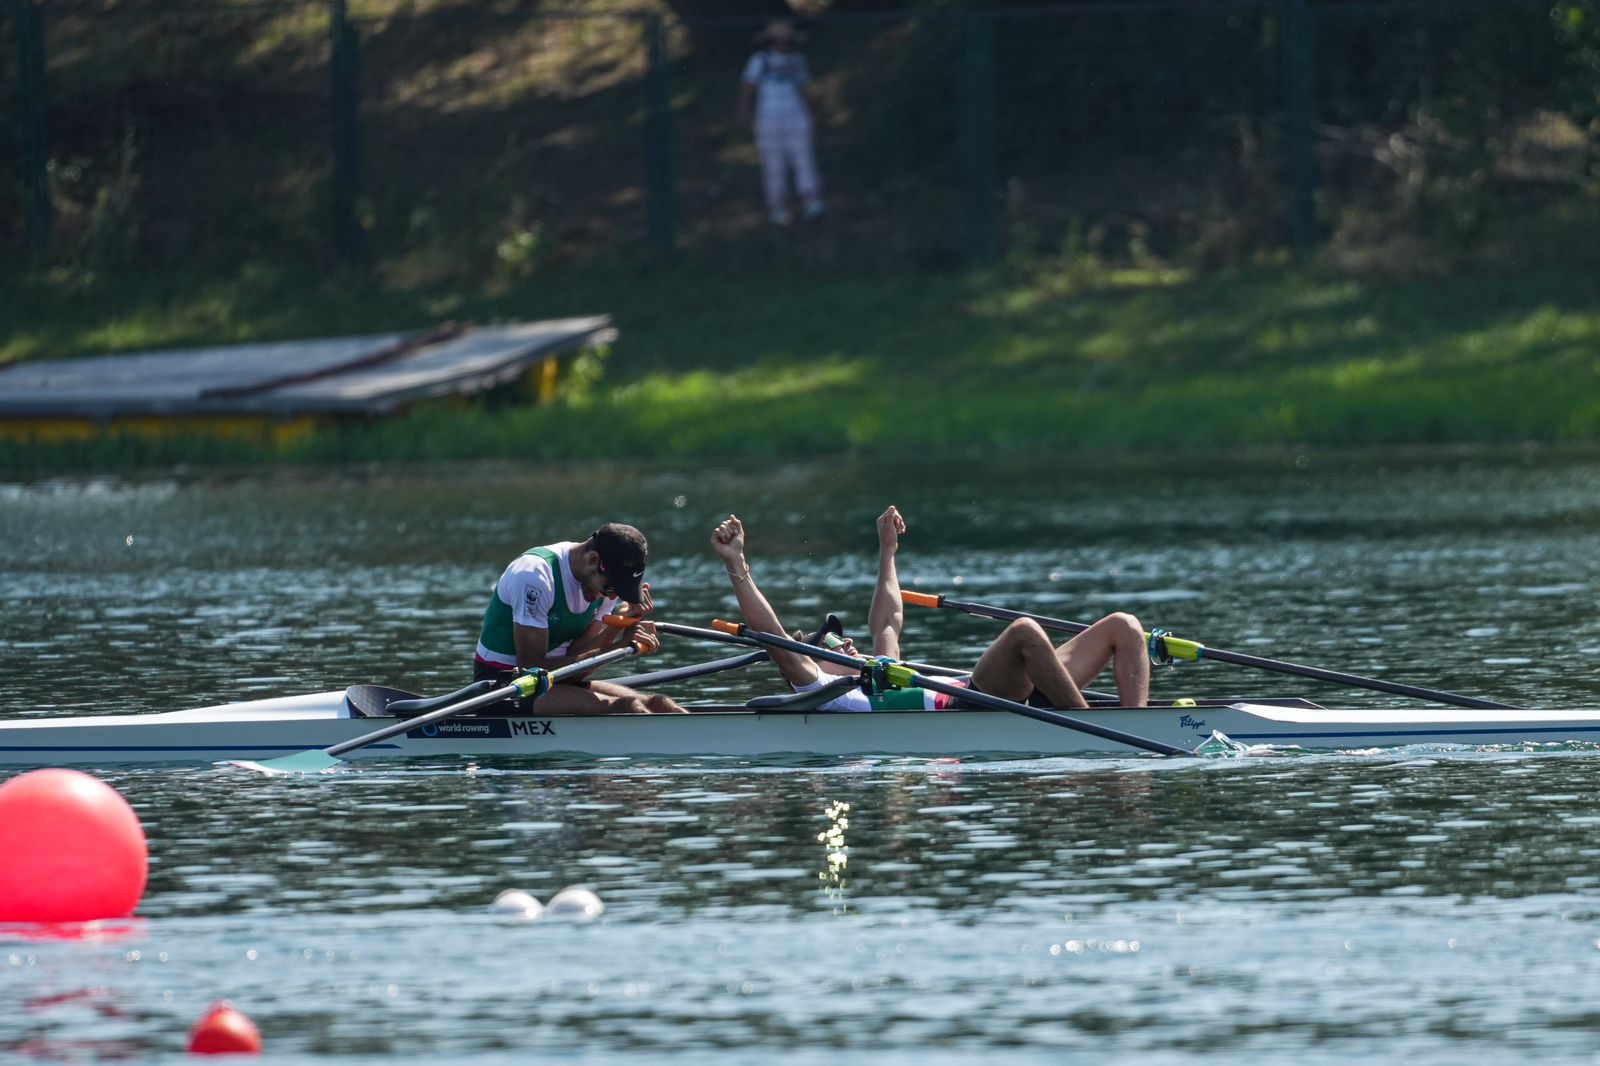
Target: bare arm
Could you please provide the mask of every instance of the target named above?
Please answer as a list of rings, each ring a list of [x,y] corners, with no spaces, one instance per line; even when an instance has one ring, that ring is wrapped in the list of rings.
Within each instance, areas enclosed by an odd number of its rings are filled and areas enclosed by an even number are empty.
[[[572,641],[568,650],[568,659],[572,660],[597,654],[610,649],[624,632],[622,628],[605,624],[597,617],[593,624],[581,635]]]
[[[550,656],[549,651],[549,630],[519,624],[512,626],[518,668],[524,670],[539,668],[550,670],[566,665],[573,661],[569,656]]]
[[[553,655],[549,653],[549,630],[515,624],[513,630],[518,668],[522,670],[540,668],[550,671],[573,664],[597,654],[603,649],[574,650],[570,646],[567,654]]]
[[[899,658],[900,635],[903,630],[904,610],[895,561],[899,535],[905,532],[907,525],[895,506],[890,505],[877,520],[879,547],[877,581],[869,611],[868,624],[874,655]]]
[[[577,658],[604,652],[612,647],[623,633],[637,632],[637,627],[622,627],[605,624],[598,616],[592,625],[570,644],[571,657]],[[619,617],[643,619],[654,608],[648,581],[641,585],[641,604],[621,603],[613,613]]]
[[[622,634],[639,643],[641,653],[648,654],[659,649],[659,637],[652,622],[642,619],[630,628],[608,626],[597,618],[587,631],[568,646],[568,653],[561,655],[549,655],[549,630],[514,624],[513,632],[518,668],[524,670],[539,668],[552,671],[598,655],[610,649]],[[587,674],[576,676],[570,680],[581,680]]]
[[[724,564],[745,622],[751,629],[781,636],[788,635],[775,612],[755,582],[744,554],[744,533],[741,521],[735,515],[731,515],[716,527],[712,535],[712,547]],[[769,656],[788,682],[796,686],[806,686],[818,680],[819,672],[814,661],[808,657],[775,648],[768,648]]]

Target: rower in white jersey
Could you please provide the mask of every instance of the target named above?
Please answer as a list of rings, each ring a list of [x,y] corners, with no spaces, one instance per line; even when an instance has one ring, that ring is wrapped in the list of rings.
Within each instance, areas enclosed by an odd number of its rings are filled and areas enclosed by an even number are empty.
[[[1020,703],[1037,693],[1056,707],[1087,707],[1082,689],[1109,664],[1113,665],[1120,705],[1140,708],[1148,704],[1150,669],[1146,636],[1137,617],[1121,612],[1104,617],[1057,648],[1040,624],[1028,619],[1012,622],[984,652],[964,682],[979,691]],[[898,659],[905,615],[894,557],[907,524],[893,504],[877,520],[879,551],[877,579],[868,617],[873,655]],[[745,554],[745,530],[737,516],[731,515],[712,531],[712,548],[723,561],[746,624],[755,630],[782,635],[786,631],[755,581]],[[862,711],[897,709],[942,709],[950,704],[949,696],[920,689],[894,690],[873,694],[855,688],[822,705],[821,710]],[[768,653],[792,688],[799,692],[815,691],[838,676],[851,676],[852,670],[772,647]],[[849,640],[839,649],[850,656],[860,654]]]
[[[648,584],[642,580],[648,560],[648,545],[642,533],[630,525],[607,523],[582,542],[565,541],[530,549],[507,566],[491,591],[475,653],[474,679],[506,683],[521,671],[537,668],[553,670],[605,652],[626,632],[646,654],[660,648],[654,624],[643,617],[653,608]],[[644,693],[600,680],[576,680],[558,683],[535,701],[538,715],[628,713],[681,713],[684,709],[666,696]],[[629,629],[606,625],[601,619],[609,613],[641,619]]]

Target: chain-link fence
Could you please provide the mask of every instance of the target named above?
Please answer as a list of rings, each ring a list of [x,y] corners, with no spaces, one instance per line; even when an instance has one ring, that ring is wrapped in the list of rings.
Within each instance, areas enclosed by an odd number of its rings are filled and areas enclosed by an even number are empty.
[[[917,267],[956,265],[1014,252],[1230,263],[1288,248],[1358,255],[1529,259],[1558,244],[1592,249],[1600,229],[1600,0],[1450,0],[1354,4],[1329,0],[1156,0],[1029,8],[838,10],[799,24],[823,217],[807,221],[803,197],[765,203],[757,132],[740,110],[740,87],[766,19],[675,20],[663,10],[563,13],[442,4],[381,11],[338,1],[205,4],[150,0],[9,0],[0,31],[0,102],[15,149],[0,172],[0,247],[68,259],[143,264],[372,259],[414,276],[493,271],[521,277],[576,261],[690,254],[755,265],[775,255]]]

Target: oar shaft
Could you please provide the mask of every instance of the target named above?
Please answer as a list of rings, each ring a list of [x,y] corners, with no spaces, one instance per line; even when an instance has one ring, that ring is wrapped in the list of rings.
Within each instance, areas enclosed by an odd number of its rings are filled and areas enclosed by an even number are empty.
[[[826,661],[858,670],[865,662],[861,657],[849,655],[823,647],[809,644],[783,636],[752,629],[743,623],[714,620],[711,631],[729,638],[786,650],[822,661]]]
[[[656,628],[664,633],[742,646],[761,646],[763,642],[746,635],[663,622],[655,622]],[[811,644],[800,642],[793,642],[796,646],[807,649],[803,654],[842,664],[859,663],[857,659]],[[921,663],[904,663],[909,667],[924,672],[962,676],[971,671],[952,667]],[[737,623],[718,622],[713,624],[737,626]]]
[[[656,628],[665,633],[743,646],[761,646],[763,642],[746,635],[713,629],[707,629],[671,623],[655,622]],[[796,646],[805,648],[804,654],[845,665],[860,663],[858,659],[810,643],[794,642]],[[922,672],[955,676],[965,676],[971,670],[933,664],[908,662],[903,664]],[[715,624],[737,627],[739,623],[716,622]]]
[[[903,602],[909,605],[929,607],[941,607],[992,619],[1009,621],[1026,619],[1036,621],[1044,628],[1064,632],[1081,633],[1090,627],[1086,624],[983,604],[953,600],[945,596],[904,591],[902,595]]]
[[[517,689],[515,685],[508,685],[462,702],[444,707],[420,716],[405,719],[361,736],[323,749],[325,754],[336,757],[348,752],[433,723],[516,695]]]
[[[636,689],[700,677],[744,666],[767,659],[769,654],[764,650],[759,649],[734,656],[709,662],[607,679],[610,683]]]
[[[1046,709],[991,696],[971,688],[954,685],[914,672],[910,679],[913,685],[998,710],[1007,711],[1053,725],[1069,728],[1129,746],[1164,755],[1193,755],[1193,751],[1159,741],[1138,736]]]
[[[659,632],[675,635],[739,646],[752,647],[759,646],[759,642],[736,632],[730,632],[714,629],[710,629],[657,621],[654,625]]]
[[[902,670],[911,685],[939,692],[995,709],[1014,713],[1050,724],[1072,729],[1139,749],[1165,755],[1191,755],[1192,751],[1162,742],[1141,737],[1108,727],[1079,720],[1070,716],[993,696],[926,676],[905,664],[895,663],[890,670]],[[723,632],[744,635],[758,643],[858,669],[865,667],[870,661],[754,630],[740,624],[718,620],[713,622],[713,627]]]
[[[1199,643],[1168,637],[1168,643],[1178,658],[1206,659],[1430,701],[1478,709],[1511,709],[1512,705],[1440,690],[1426,688],[1209,647]],[[1087,624],[978,603],[952,600],[941,595],[907,592],[902,595],[905,603],[918,606],[943,607],[997,620],[1031,619],[1045,629],[1076,634],[1089,628]]]
[[[1369,678],[1305,665],[1262,658],[1247,654],[1201,646],[1198,656],[1207,659],[1373,690],[1425,700],[1478,709],[1510,709],[1511,705],[1445,691],[1429,689],[1375,678]]]
[[[518,695],[520,691],[518,684],[512,683],[476,697],[412,718],[403,720],[324,749],[324,754],[334,757],[478,708]],[[637,647],[632,644],[561,667],[549,673],[549,680],[553,683],[567,677],[593,670],[636,654]]]

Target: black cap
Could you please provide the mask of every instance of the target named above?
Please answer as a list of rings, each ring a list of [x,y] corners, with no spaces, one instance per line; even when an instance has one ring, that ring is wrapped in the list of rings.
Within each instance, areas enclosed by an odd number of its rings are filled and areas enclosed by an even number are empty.
[[[641,583],[648,560],[648,546],[644,535],[631,525],[609,523],[592,533],[590,540],[591,549],[599,554],[607,584],[619,599],[636,604],[642,600]]]

